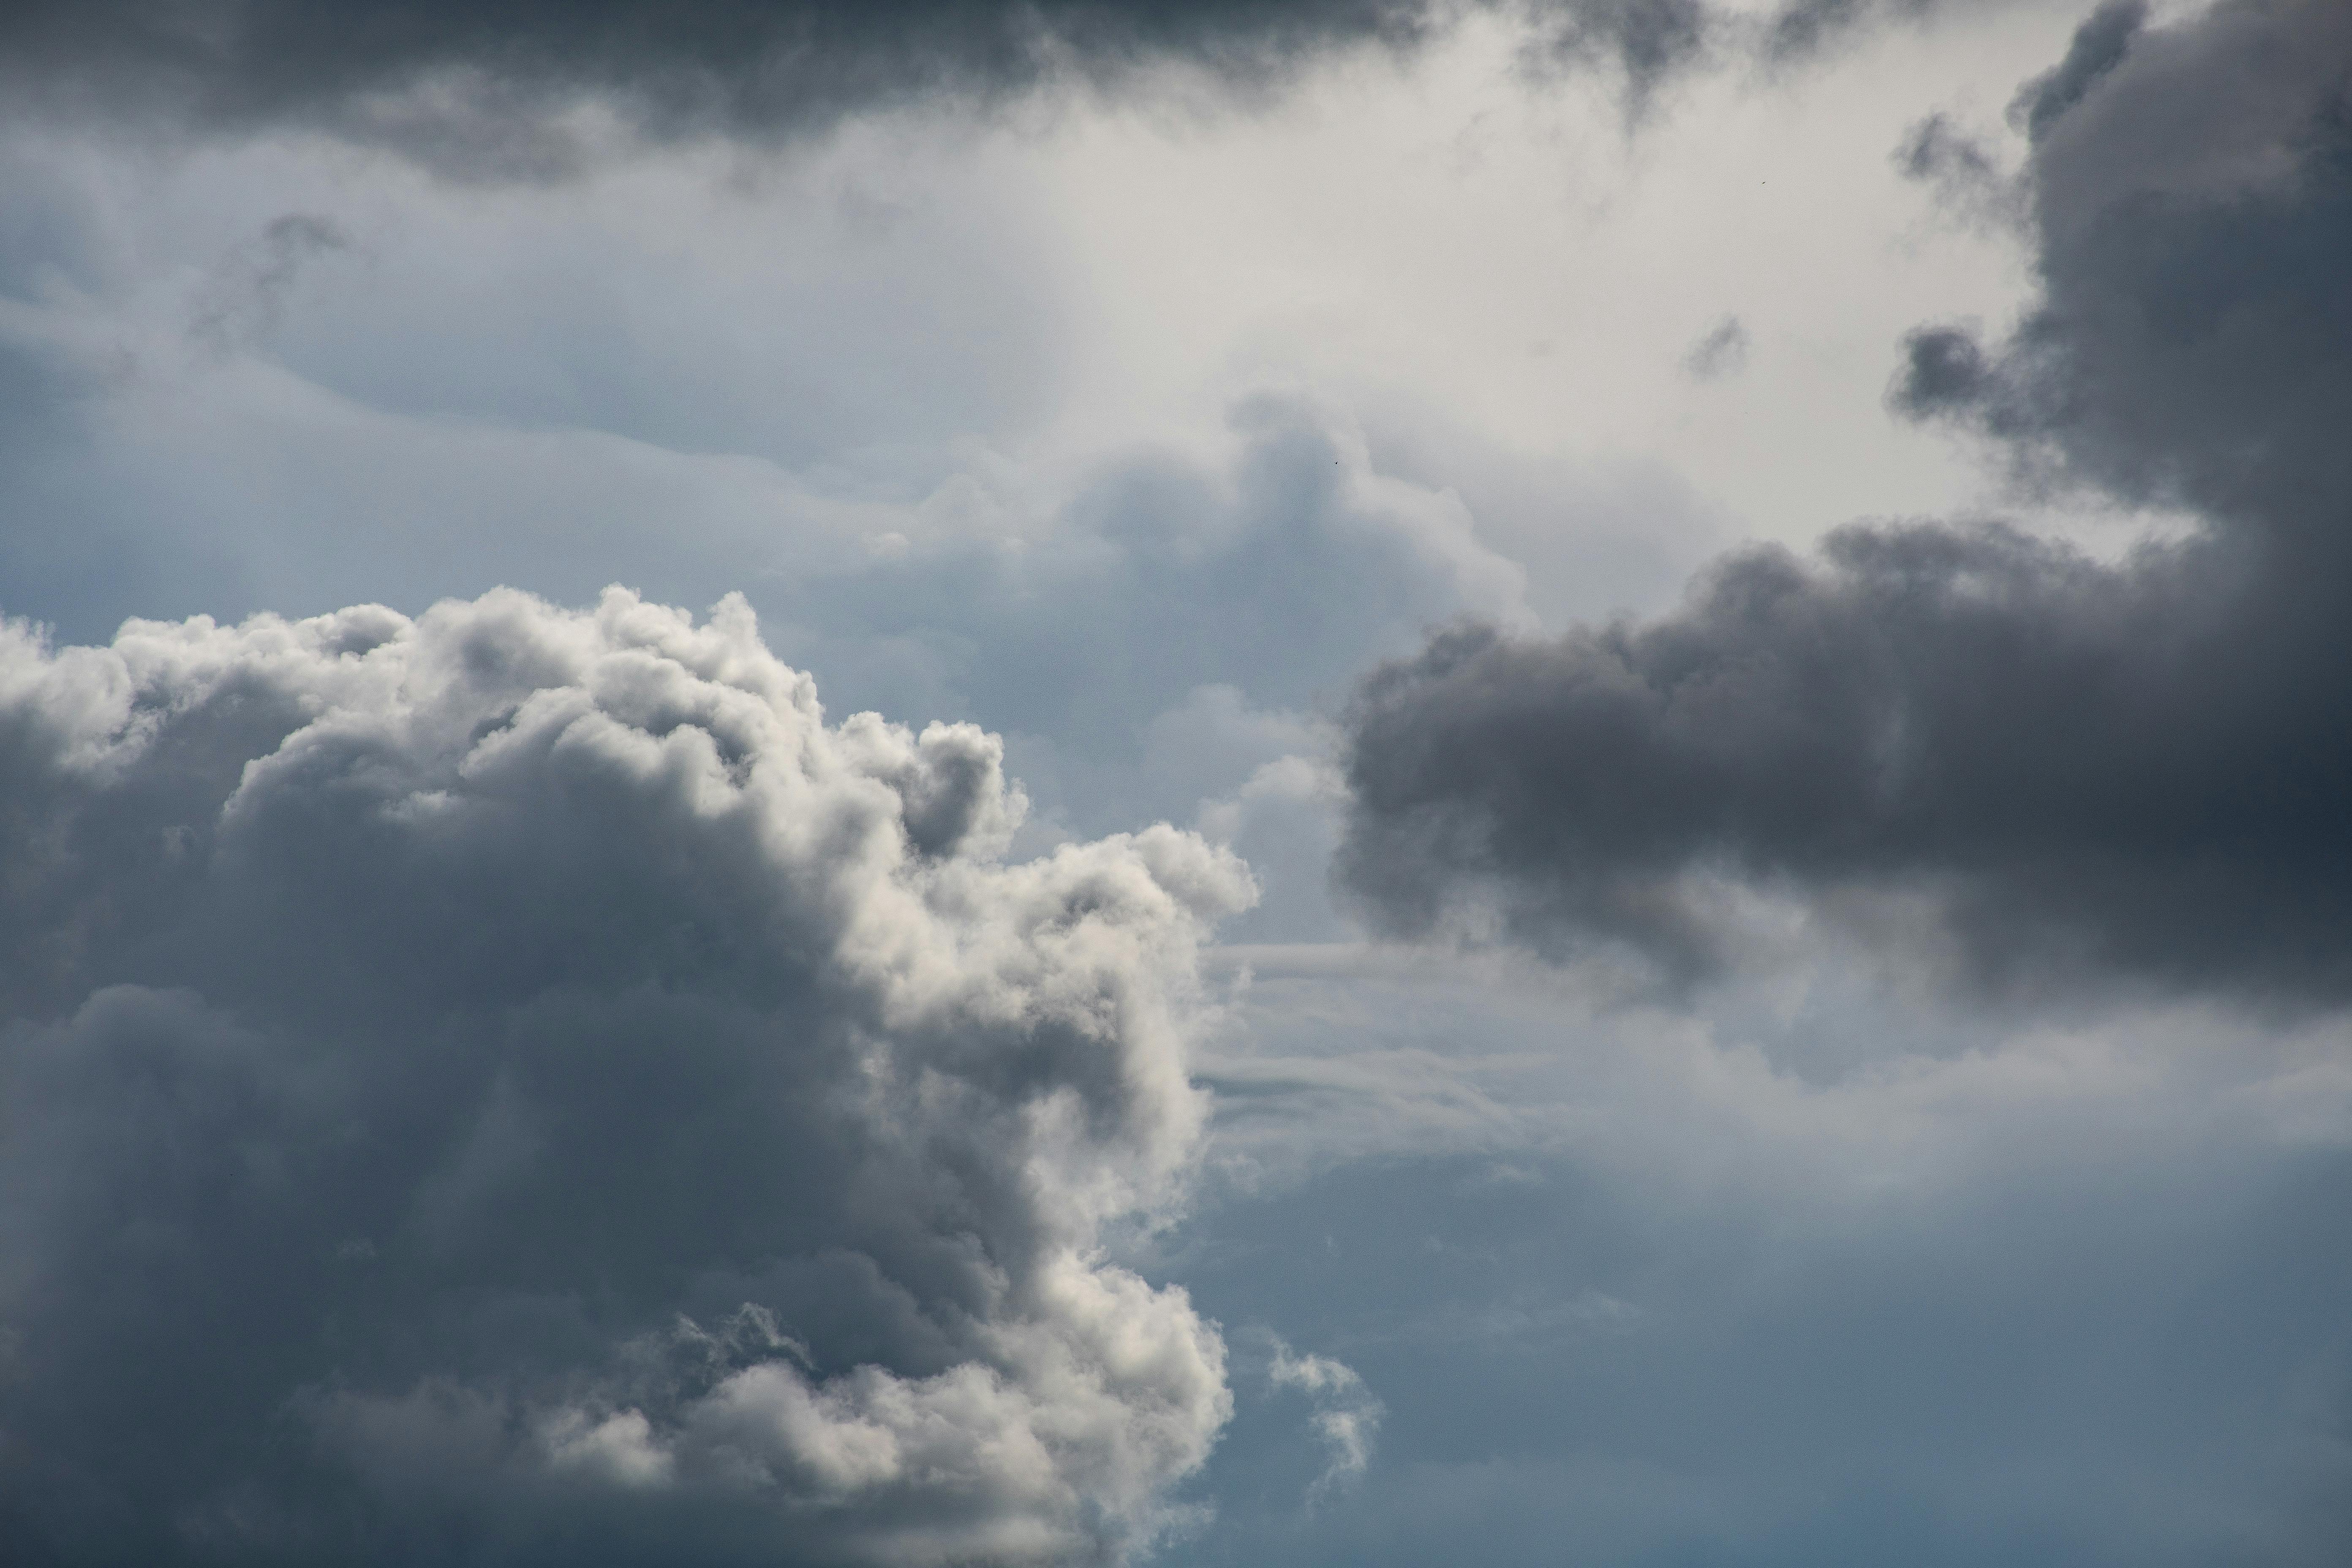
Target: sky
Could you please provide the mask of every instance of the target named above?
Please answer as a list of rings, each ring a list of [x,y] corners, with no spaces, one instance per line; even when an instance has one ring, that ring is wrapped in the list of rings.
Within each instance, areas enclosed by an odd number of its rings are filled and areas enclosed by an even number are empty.
[[[22,1564],[776,1564],[787,1568],[2326,1568],[2352,1543],[2352,8],[2325,0],[969,0],[93,4],[0,10],[0,1557]]]

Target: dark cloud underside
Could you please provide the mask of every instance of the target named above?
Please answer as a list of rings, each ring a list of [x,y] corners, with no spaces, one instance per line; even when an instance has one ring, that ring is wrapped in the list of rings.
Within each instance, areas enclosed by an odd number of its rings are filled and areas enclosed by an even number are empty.
[[[2086,22],[2065,62],[2020,95],[2041,300],[2003,343],[1940,327],[1913,334],[1893,401],[1908,416],[1950,422],[1993,442],[2027,482],[2193,510],[2204,527],[2186,542],[2147,545],[2117,568],[1997,525],[1851,526],[1811,559],[1757,549],[1718,562],[1675,615],[1530,641],[1463,630],[1369,680],[1351,716],[1349,770],[1356,799],[1340,875],[1390,930],[1422,931],[1475,908],[1540,946],[1626,940],[1692,974],[1721,956],[1706,892],[1725,876],[1803,892],[1897,889],[1929,894],[1979,977],[2018,980],[2093,973],[2340,997],[2352,977],[2352,10],[2325,0],[2242,0],[2168,29],[2143,30],[2137,8],[2112,5]]]
[[[1637,107],[1664,80],[1721,47],[1777,58],[1812,53],[1882,12],[1910,16],[1933,6],[1800,0],[1765,25],[1733,17],[1698,0],[686,0],[658,5],[638,0],[489,0],[480,5],[436,0],[184,0],[168,5],[116,0],[58,6],[22,2],[0,7],[0,74],[19,110],[233,132],[293,124],[403,151],[448,173],[495,177],[560,175],[593,153],[563,112],[591,97],[614,110],[635,132],[663,139],[717,133],[770,139],[824,127],[851,112],[920,100],[988,102],[1058,79],[1111,82],[1140,67],[1171,62],[1200,68],[1234,85],[1266,87],[1322,51],[1356,46],[1412,47],[1467,9],[1502,9],[1537,27],[1536,58],[1615,69]]]
[[[1152,60],[1187,60],[1238,80],[1269,79],[1299,56],[1348,41],[1410,42],[1428,26],[1423,0],[1314,0],[1277,6],[1232,0],[1175,5],[1165,0],[887,0],[853,5],[810,0],[691,0],[659,5],[627,0],[492,0],[487,4],[321,4],[308,0],[196,0],[182,5],[13,5],[0,19],[0,52],[18,89],[53,107],[140,119],[160,115],[229,131],[298,123],[402,148],[446,166],[478,172],[557,173],[578,150],[550,121],[584,94],[604,97],[641,130],[661,138],[718,132],[773,136],[822,126],[849,111],[939,96],[988,99],[1066,73],[1099,77]]]

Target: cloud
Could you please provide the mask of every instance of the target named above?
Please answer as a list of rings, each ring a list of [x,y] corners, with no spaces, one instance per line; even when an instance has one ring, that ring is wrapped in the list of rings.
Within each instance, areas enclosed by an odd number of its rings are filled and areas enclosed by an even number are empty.
[[[1947,327],[1915,333],[1891,400],[1902,413],[1976,432],[2022,486],[2130,506],[2187,508],[2202,522],[2187,540],[2147,539],[2119,566],[2000,523],[1908,522],[1843,527],[1811,557],[1760,547],[1718,560],[1668,616],[1579,628],[1552,642],[1459,628],[1368,679],[1349,721],[1350,828],[1339,862],[1346,883],[1386,930],[1415,933],[1468,921],[1549,950],[1626,942],[1687,979],[1723,963],[1741,898],[1794,892],[1870,930],[1901,900],[1927,901],[1950,959],[1979,982],[2034,984],[2103,975],[2324,1001],[2352,991],[2352,843],[2342,810],[2352,691],[2343,605],[2352,574],[2344,526],[2352,505],[2352,310],[2339,262],[2352,248],[2352,12],[2314,0],[2241,0],[2173,26],[2134,32],[2135,11],[2109,7],[2085,24],[2064,65],[2027,89],[2027,170],[2041,299],[2000,344]]]
[[[1737,374],[1746,365],[1751,345],[1748,332],[1738,315],[1725,315],[1693,344],[1681,362],[1685,374],[1696,381],[1712,381]]]
[[[2145,0],[2107,0],[2078,29],[2061,65],[2026,84],[2012,102],[2011,115],[2034,140],[2039,140],[2053,121],[2079,103],[2093,86],[2120,63],[2147,18]]]
[[[1622,73],[1628,119],[1638,121],[1648,110],[1661,87],[1701,61],[1722,24],[1722,17],[1700,0],[1593,0],[1590,3],[1538,9],[1542,20],[1540,40],[1534,51],[1536,61],[1551,66],[1612,64]]]
[[[1526,65],[1539,75],[1575,68],[1612,69],[1622,83],[1623,110],[1630,128],[1648,119],[1664,91],[1696,71],[1729,66],[1774,70],[1822,58],[1879,26],[1928,22],[1940,13],[1967,9],[1982,0],[1790,0],[1772,9],[1696,0],[1528,0],[1522,7],[1533,35],[1523,55]]]
[[[228,132],[293,124],[399,149],[452,173],[538,177],[566,173],[596,151],[598,130],[579,117],[584,100],[600,99],[624,126],[662,140],[719,132],[769,139],[824,127],[849,112],[940,97],[983,102],[1063,78],[1107,79],[1160,60],[1189,63],[1236,82],[1268,81],[1299,58],[1337,43],[1409,43],[1430,25],[1423,0],[1323,0],[1276,7],[1232,4],[1171,5],[1098,0],[969,5],[940,0],[841,6],[794,1],[753,6],[691,0],[683,5],[444,4],[327,8],[293,0],[204,0],[165,10],[109,3],[61,11],[14,7],[0,26],[0,52],[16,92],[68,110],[95,104],[110,116],[184,121]]]
[[[1149,0],[899,0],[848,6],[790,0],[752,6],[706,0],[658,5],[509,0],[486,6],[439,3],[326,7],[302,0],[195,0],[163,9],[119,0],[69,7],[14,7],[0,16],[0,72],[19,109],[153,128],[190,126],[230,135],[289,126],[394,150],[457,177],[549,179],[575,173],[636,138],[670,141],[718,134],[768,142],[829,127],[853,113],[928,101],[985,107],[1055,84],[1125,85],[1171,64],[1246,91],[1264,91],[1329,51],[1361,47],[1409,50],[1469,11],[1500,11],[1530,28],[1529,61],[1545,68],[1604,66],[1622,75],[1629,111],[1637,117],[1665,82],[1708,59],[1811,57],[1874,21],[1917,16],[1934,4],[1800,0],[1764,18],[1697,0],[1298,0],[1276,5],[1223,0],[1172,5]]]
[[[224,353],[268,333],[282,317],[285,301],[305,263],[320,255],[350,249],[350,238],[331,218],[299,212],[282,215],[267,224],[257,240],[224,261],[199,300],[189,328],[191,334]]]
[[[894,351],[935,368],[908,396],[879,398],[865,434],[908,437],[836,460],[725,449],[740,424],[805,431],[800,405],[777,408],[772,389],[699,374],[734,324],[742,363],[795,363],[794,348],[693,293],[702,275],[662,279],[686,325],[620,346],[582,300],[546,330],[517,327],[566,289],[534,279],[473,305],[398,310],[293,370],[269,357],[314,339],[333,289],[355,288],[371,312],[399,291],[380,221],[341,219],[353,255],[280,223],[292,195],[311,213],[315,193],[300,190],[218,230],[227,241],[192,287],[185,269],[104,309],[77,289],[0,315],[0,344],[22,344],[28,370],[11,489],[0,513],[5,609],[53,619],[70,640],[105,640],[126,615],[308,613],[370,597],[408,611],[498,582],[577,602],[616,575],[671,602],[704,603],[740,584],[760,610],[769,642],[845,708],[972,718],[1002,732],[1038,808],[1025,847],[1162,818],[1188,825],[1212,796],[1241,808],[1222,828],[1261,867],[1271,896],[1248,918],[1254,928],[1324,935],[1329,809],[1282,780],[1244,790],[1261,765],[1329,748],[1298,716],[1342,696],[1357,672],[1463,610],[1520,616],[1525,574],[1495,550],[1440,475],[1398,476],[1377,437],[1338,409],[1293,391],[1230,399],[1223,422],[1039,461],[1010,438],[938,440],[911,402],[959,378],[954,345],[934,337],[892,351],[887,320],[824,300],[840,351],[866,367]],[[497,395],[549,369],[660,420],[569,430],[559,400]],[[489,406],[415,408],[339,371],[392,376],[404,353]],[[1280,736],[1242,713],[1155,740],[1153,723],[1213,687],[1239,690]],[[971,386],[1014,403],[1022,374],[980,342],[964,349]],[[857,377],[814,351],[796,374],[849,405]],[[593,193],[576,187],[502,196],[500,209],[568,206]],[[435,233],[435,255],[497,254],[497,235]],[[453,315],[473,345],[454,368],[425,349]],[[965,307],[976,288],[992,324],[1012,315],[979,284],[961,284]],[[691,425],[717,450],[663,450]],[[646,184],[623,173],[607,196],[644,199]]]
[[[2024,217],[2022,203],[2027,193],[2002,169],[1995,153],[1980,139],[1958,125],[1949,114],[1937,111],[1914,124],[1894,154],[1894,165],[1905,178],[1927,185],[1942,211],[1979,230],[1997,232],[2016,228]]]
[[[1161,1526],[1165,1488],[1199,1464],[1230,1410],[1220,1337],[1184,1296],[1102,1260],[1103,1226],[1165,1205],[1184,1178],[1204,1110],[1187,1076],[1196,943],[1255,891],[1234,858],[1166,826],[1004,862],[1022,808],[995,739],[969,725],[825,722],[812,682],[771,656],[740,599],[701,623],[616,589],[582,614],[505,590],[409,618],[368,606],[302,621],[129,623],[110,647],[50,650],[20,624],[0,638],[1,896],[0,1187],[0,1554],[23,1562],[651,1561],[923,1563],[1112,1560]]]
[[[1354,1369],[1333,1358],[1313,1353],[1300,1356],[1277,1337],[1274,1342],[1266,1376],[1274,1388],[1297,1390],[1316,1406],[1312,1425],[1329,1455],[1326,1468],[1309,1489],[1312,1500],[1360,1477],[1371,1462],[1385,1409]]]
[[[1052,740],[1059,761],[1073,768],[1132,753],[1150,720],[1188,703],[1200,687],[1234,686],[1261,707],[1298,711],[1338,698],[1370,660],[1414,645],[1426,627],[1466,608],[1500,619],[1525,620],[1523,571],[1483,542],[1457,495],[1379,472],[1361,430],[1308,398],[1264,393],[1234,403],[1218,461],[1147,447],[1091,465],[1044,531],[1015,545],[976,530],[939,529],[904,552],[860,562],[856,573],[782,574],[766,592],[796,628],[811,628],[845,681],[869,682],[896,663],[1011,732]],[[1197,767],[1215,747],[1202,736],[1137,783],[1152,812],[1173,816],[1191,809],[1203,793]]]
[[[1851,949],[1822,942],[1800,963],[1735,977],[1684,1007],[1628,1006],[1516,953],[1262,948],[1203,1068],[1217,1091],[1205,1191],[1168,1244],[1198,1305],[1229,1325],[1265,1321],[1357,1371],[1386,1406],[1375,1472],[1318,1501],[1312,1534],[1297,1529],[1297,1432],[1247,1396],[1213,1458],[1223,1549],[1183,1563],[1415,1563],[1445,1559],[1450,1536],[1495,1563],[1867,1563],[1933,1539],[1928,1561],[2197,1565],[2236,1558],[2318,1566],[2343,1555],[2350,1380],[2339,1353],[2347,1279],[2311,1238],[2344,1235],[2352,1164],[2352,1032],[2342,1012],[2280,1027],[2203,999],[2077,1010],[2059,1025],[1890,993],[1843,969]]]

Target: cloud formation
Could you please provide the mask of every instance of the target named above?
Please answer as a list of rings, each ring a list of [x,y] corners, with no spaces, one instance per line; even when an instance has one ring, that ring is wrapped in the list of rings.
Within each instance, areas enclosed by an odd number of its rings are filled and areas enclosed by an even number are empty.
[[[1618,72],[1637,111],[1668,79],[1711,58],[1790,58],[1811,54],[1882,15],[1914,16],[1931,6],[1846,0],[1797,0],[1762,19],[1699,0],[899,0],[843,6],[815,0],[560,3],[320,5],[314,0],[197,0],[167,7],[102,0],[76,7],[13,6],[0,11],[0,76],[21,108],[236,133],[291,125],[397,150],[446,172],[471,177],[557,177],[591,162],[620,129],[660,141],[719,134],[770,141],[827,127],[850,113],[926,101],[986,105],[1054,83],[1119,84],[1155,66],[1184,66],[1230,86],[1263,90],[1329,51],[1355,46],[1410,49],[1470,10],[1502,11],[1531,27],[1530,64],[1606,67]],[[593,104],[611,116],[601,127],[580,117]]]
[[[1230,1409],[1221,1339],[1184,1297],[1102,1261],[1103,1226],[1168,1201],[1192,1157],[1203,1108],[1187,1076],[1196,943],[1255,891],[1233,858],[1164,826],[1008,866],[1000,854],[1022,810],[993,738],[969,725],[824,722],[812,682],[770,656],[740,599],[701,624],[616,589],[583,614],[504,591],[409,618],[368,606],[302,621],[129,623],[110,647],[49,650],[21,624],[0,639],[0,1554],[20,1563],[413,1561],[925,1563],[1109,1562],[1161,1526],[1165,1488],[1199,1464]]]
[[[1300,1356],[1276,1338],[1267,1369],[1268,1382],[1276,1388],[1300,1391],[1314,1404],[1312,1426],[1329,1456],[1325,1469],[1310,1489],[1310,1500],[1360,1478],[1371,1463],[1385,1408],[1353,1369],[1337,1359],[1312,1353]]]
[[[2352,1379],[2337,1357],[2352,1277],[2341,1262],[2352,1212],[2352,1023],[2341,1014],[2280,1026],[2200,1000],[2087,1009],[2029,1023],[1840,980],[1838,955],[1736,976],[1682,1007],[1630,1006],[1516,955],[1367,948],[1255,949],[1233,1028],[1202,1056],[1217,1097],[1211,1200],[1170,1237],[1196,1300],[1229,1325],[1268,1321],[1358,1371],[1387,1409],[1367,1483],[1324,1496],[1313,1532],[1297,1528],[1294,1500],[1313,1476],[1295,1436],[1244,1402],[1213,1458],[1223,1551],[1173,1554],[1181,1563],[1353,1566],[1454,1561],[1467,1539],[1483,1564],[2000,1563],[2186,1568],[2238,1561],[2321,1568],[2343,1557],[2352,1483]]]
[[[68,109],[99,102],[110,115],[165,116],[229,132],[294,124],[400,149],[456,173],[551,175],[577,165],[587,145],[562,119],[590,97],[604,100],[625,122],[660,140],[719,132],[769,138],[822,127],[849,112],[944,96],[985,101],[1062,77],[1103,79],[1152,62],[1187,62],[1234,81],[1268,80],[1301,56],[1345,41],[1410,42],[1429,25],[1424,0],[1320,0],[1271,7],[1235,0],[1171,5],[1143,0],[1049,0],[1023,4],[919,0],[845,6],[793,0],[751,5],[700,0],[680,5],[502,3],[323,5],[302,0],[204,0],[166,9],[122,3],[69,8],[11,7],[0,23],[0,52],[16,89]]]
[[[1681,362],[1684,373],[1697,381],[1711,381],[1736,374],[1745,367],[1751,347],[1750,337],[1743,322],[1736,314],[1727,314],[1711,326],[1688,350]]]
[[[2147,541],[2118,566],[2006,525],[1918,522],[1842,528],[1811,558],[1761,547],[1718,561],[1674,615],[1532,640],[1474,627],[1450,632],[1362,687],[1350,721],[1351,822],[1339,874],[1382,926],[1407,932],[1483,920],[1542,948],[1627,942],[1687,978],[1724,956],[1724,904],[1745,889],[1803,894],[1826,908],[1853,894],[1924,899],[1968,973],[2000,984],[2105,974],[2327,999],[2352,989],[2352,842],[2342,806],[2352,769],[2352,652],[2342,606],[2352,584],[2352,309],[2341,259],[2352,251],[2352,13],[2324,0],[2239,0],[2169,27],[2147,29],[2134,5],[2109,5],[2084,24],[2065,60],[2019,98],[2041,298],[2008,338],[1991,347],[1958,327],[1916,332],[1891,399],[1901,413],[1975,431],[2027,486],[2193,511],[2203,526],[2182,542]]]

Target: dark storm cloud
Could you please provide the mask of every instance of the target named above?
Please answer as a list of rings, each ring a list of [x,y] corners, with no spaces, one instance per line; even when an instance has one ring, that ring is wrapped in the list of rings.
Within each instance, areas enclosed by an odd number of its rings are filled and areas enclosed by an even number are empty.
[[[439,164],[484,172],[557,173],[579,150],[551,119],[583,94],[606,95],[638,127],[664,138],[719,132],[773,136],[823,124],[852,110],[938,94],[987,99],[1066,74],[1100,79],[1152,60],[1184,60],[1239,80],[1271,79],[1301,55],[1343,42],[1410,43],[1431,25],[1425,0],[1317,0],[1272,5],[1245,0],[902,0],[855,5],[810,0],[697,0],[655,5],[633,0],[491,0],[487,4],[326,4],[314,0],[198,0],[169,6],[101,2],[86,5],[11,5],[0,16],[0,52],[15,93],[60,110],[182,118],[224,130],[297,123],[402,147]]]
[[[1191,1154],[1202,1108],[1186,1076],[1194,944],[1250,888],[1232,858],[1164,827],[1008,867],[997,856],[1019,813],[992,738],[966,724],[911,733],[866,715],[826,725],[810,683],[768,654],[740,600],[701,626],[617,590],[578,616],[506,591],[410,619],[373,607],[299,622],[130,624],[110,647],[47,651],[16,625],[0,636],[0,1557],[17,1563],[353,1562],[971,1563],[1109,1561],[1156,1529],[1163,1488],[1199,1463],[1229,1409],[1219,1337],[1185,1300],[1100,1261],[1105,1222],[1161,1201]]]
[[[1915,333],[1892,400],[1906,413],[1977,431],[2031,484],[2193,510],[2203,527],[2182,542],[2147,542],[2117,567],[1996,524],[1849,526],[1810,559],[1759,548],[1718,562],[1673,616],[1577,630],[1549,643],[1463,629],[1369,680],[1350,718],[1354,813],[1340,874],[1387,927],[1412,932],[1479,910],[1539,945],[1622,939],[1693,974],[1719,957],[1718,894],[1739,883],[1813,894],[1895,890],[1927,896],[1978,977],[2021,981],[2096,972],[2337,998],[2352,978],[2352,10],[2326,0],[2245,0],[2167,29],[2140,30],[2135,8],[2111,5],[2086,22],[2065,62],[2020,98],[2033,140],[2025,178],[2041,276],[2041,300],[2003,343],[1949,328]]]
[[[445,172],[478,177],[558,176],[594,156],[594,139],[564,117],[586,99],[604,102],[635,131],[661,140],[716,133],[772,139],[825,126],[856,110],[939,98],[982,104],[1055,81],[1112,82],[1155,63],[1194,66],[1234,86],[1265,88],[1322,51],[1364,44],[1402,49],[1424,40],[1466,9],[1500,9],[1536,27],[1538,59],[1617,68],[1636,110],[1667,79],[1715,53],[1787,58],[1811,56],[1875,19],[1925,13],[1931,4],[1868,5],[1867,0],[1800,0],[1760,25],[1696,0],[690,0],[657,5],[640,0],[490,0],[478,4],[304,0],[185,0],[171,5],[98,0],[76,6],[20,3],[0,7],[0,77],[19,111],[96,117],[154,128],[187,125],[229,132],[296,125],[399,150]]]

